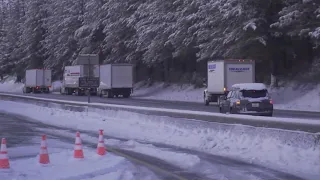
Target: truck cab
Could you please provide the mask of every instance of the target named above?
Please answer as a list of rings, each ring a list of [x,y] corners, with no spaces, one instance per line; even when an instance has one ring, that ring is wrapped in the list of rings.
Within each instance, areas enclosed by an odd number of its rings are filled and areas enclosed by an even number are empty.
[[[97,93],[97,88],[83,88],[79,86],[79,78],[89,76],[89,68],[83,65],[75,65],[73,66],[65,66],[62,83],[62,85],[60,89],[60,93],[63,94],[67,95],[71,95],[75,94],[80,96],[81,95],[86,95],[86,93],[90,93],[92,95],[96,95]],[[92,74],[93,77],[99,77],[99,65],[94,65],[93,71]]]
[[[207,107],[211,102],[216,102],[218,106],[225,95],[226,96],[233,85],[239,83],[255,83],[255,61],[251,60],[235,59],[229,59],[227,60],[222,60],[208,61],[207,66],[207,80],[203,83],[206,87],[203,94],[204,103]]]

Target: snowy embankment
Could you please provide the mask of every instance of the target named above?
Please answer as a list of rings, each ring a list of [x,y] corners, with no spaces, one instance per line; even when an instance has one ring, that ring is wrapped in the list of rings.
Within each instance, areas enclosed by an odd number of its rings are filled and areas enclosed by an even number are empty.
[[[274,129],[260,128],[238,125],[230,125],[183,119],[179,119],[139,114],[122,111],[89,109],[85,112],[74,112],[56,108],[50,108],[38,106],[30,104],[5,101],[1,101],[0,110],[27,116],[42,122],[59,126],[68,127],[80,130],[86,130],[95,131],[100,128],[104,129],[106,134],[115,137],[147,142],[152,143],[158,143],[176,146],[201,151],[212,154],[242,159],[253,163],[262,165],[312,179],[319,179],[320,163],[319,159],[320,155],[319,135],[310,133],[286,131]],[[198,158],[191,158],[188,167],[196,166]],[[153,154],[150,150],[140,148],[139,151],[148,151],[150,155],[160,153],[154,150]],[[177,162],[184,162],[178,160],[174,160]]]

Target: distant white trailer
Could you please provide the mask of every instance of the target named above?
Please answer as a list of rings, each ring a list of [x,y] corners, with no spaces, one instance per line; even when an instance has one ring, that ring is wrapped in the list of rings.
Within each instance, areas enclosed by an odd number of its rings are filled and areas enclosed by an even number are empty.
[[[30,92],[37,93],[41,92],[48,93],[49,93],[49,88],[51,87],[52,83],[52,71],[48,69],[28,69],[30,70],[26,70],[24,87],[23,90],[24,93],[32,93]]]
[[[106,64],[104,65],[100,65],[100,85],[97,91],[98,95],[100,95],[100,97],[105,96],[109,98],[116,96],[117,98],[120,94],[121,95],[126,98],[128,98],[131,94],[133,90],[133,68],[132,64]]]
[[[206,85],[207,87],[204,92],[203,96],[205,105],[209,105],[210,102],[215,102],[220,103],[220,96],[227,94],[229,89],[231,89],[232,85],[240,83],[255,83],[255,60],[249,60],[233,59],[231,60],[225,60],[209,61],[207,65],[207,80]]]

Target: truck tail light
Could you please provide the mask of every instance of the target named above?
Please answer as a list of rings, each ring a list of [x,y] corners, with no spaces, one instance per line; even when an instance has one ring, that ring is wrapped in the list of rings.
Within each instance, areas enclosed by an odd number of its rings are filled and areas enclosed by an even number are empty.
[[[271,104],[273,104],[273,101],[271,100],[268,102]]]
[[[48,86],[48,88],[51,88],[51,86]]]
[[[36,86],[36,89],[39,89],[39,86]]]
[[[226,87],[225,89],[224,87],[224,91],[227,91]]]

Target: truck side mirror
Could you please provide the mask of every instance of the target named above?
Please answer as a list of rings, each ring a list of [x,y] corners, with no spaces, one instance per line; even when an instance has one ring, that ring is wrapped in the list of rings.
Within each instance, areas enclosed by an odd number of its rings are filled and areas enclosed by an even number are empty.
[[[206,79],[203,79],[203,86],[207,87],[205,86],[207,86]]]

